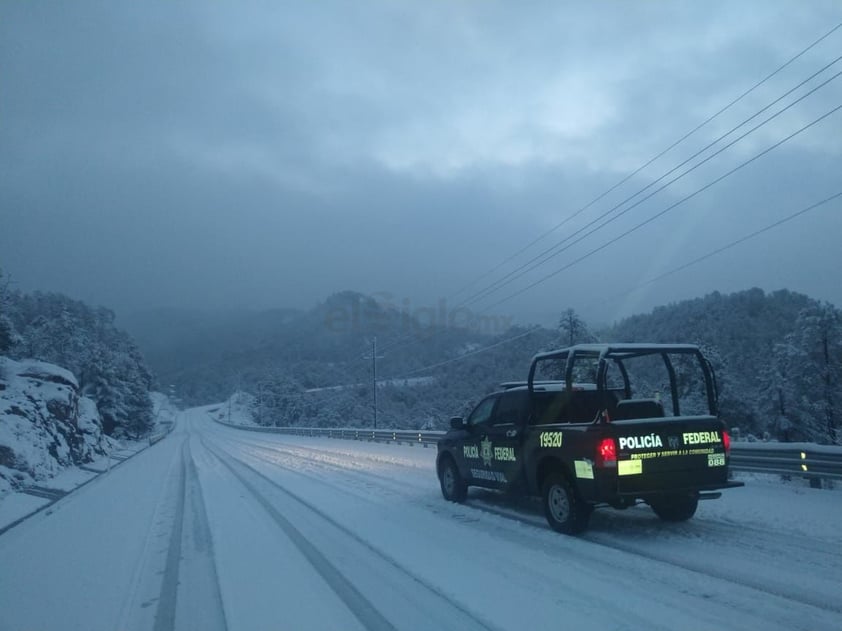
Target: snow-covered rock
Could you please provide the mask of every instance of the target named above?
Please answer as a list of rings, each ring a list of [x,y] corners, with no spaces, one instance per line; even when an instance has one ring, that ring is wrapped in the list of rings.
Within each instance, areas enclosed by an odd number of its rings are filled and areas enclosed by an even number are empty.
[[[0,494],[14,487],[46,479],[58,473],[66,467],[92,461],[94,457],[105,453],[113,441],[102,433],[101,419],[94,401],[79,395],[78,382],[72,373],[53,364],[32,360],[16,361],[0,356]]]

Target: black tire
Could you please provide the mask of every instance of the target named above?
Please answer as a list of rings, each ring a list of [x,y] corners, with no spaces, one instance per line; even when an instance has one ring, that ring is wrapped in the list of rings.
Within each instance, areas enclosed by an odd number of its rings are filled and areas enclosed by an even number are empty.
[[[698,503],[698,495],[667,495],[655,500],[650,501],[650,506],[658,517],[665,521],[675,522],[686,521],[693,517],[697,509]]]
[[[552,529],[563,534],[574,535],[583,532],[587,527],[592,510],[591,506],[581,500],[565,475],[559,472],[548,474],[542,486],[542,501],[546,519]]]
[[[446,500],[459,503],[464,502],[467,496],[467,485],[460,474],[456,465],[452,457],[448,456],[441,460],[438,473],[442,494]]]

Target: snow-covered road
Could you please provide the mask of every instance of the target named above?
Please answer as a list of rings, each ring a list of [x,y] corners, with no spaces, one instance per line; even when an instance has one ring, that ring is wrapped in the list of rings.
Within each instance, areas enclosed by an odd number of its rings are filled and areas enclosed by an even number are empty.
[[[184,412],[171,436],[0,537],[0,627],[3,631],[189,629],[217,630],[332,629],[407,630],[488,629],[811,630],[842,629],[842,493],[749,480],[746,487],[728,492],[722,500],[702,503],[697,518],[682,525],[660,523],[646,508],[597,512],[584,538],[563,537],[550,531],[531,503],[516,505],[498,495],[474,490],[464,507],[442,501],[434,474],[435,449],[249,433],[215,424],[201,408]]]

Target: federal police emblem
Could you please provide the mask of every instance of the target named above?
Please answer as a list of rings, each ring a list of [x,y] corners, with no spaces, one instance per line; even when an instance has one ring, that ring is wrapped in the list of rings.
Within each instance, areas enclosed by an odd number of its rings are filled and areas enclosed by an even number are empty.
[[[492,458],[492,442],[486,437],[481,441],[480,446],[481,446],[480,455],[482,459],[485,466],[491,466]]]

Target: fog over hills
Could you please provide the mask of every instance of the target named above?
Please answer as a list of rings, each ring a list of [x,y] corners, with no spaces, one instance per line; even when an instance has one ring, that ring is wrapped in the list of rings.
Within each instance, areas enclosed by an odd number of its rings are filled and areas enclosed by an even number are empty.
[[[825,441],[836,435],[841,410],[831,405],[842,388],[842,321],[836,307],[787,290],[766,293],[757,288],[731,294],[712,293],[704,297],[665,305],[605,327],[591,326],[573,311],[559,310],[556,327],[512,328],[484,333],[468,327],[431,327],[400,310],[357,292],[340,292],[306,311],[284,310],[208,316],[197,313],[160,312],[139,323],[137,337],[160,381],[173,385],[188,403],[201,404],[222,401],[239,389],[261,397],[261,418],[269,424],[363,426],[372,423],[372,343],[376,337],[378,346],[379,415],[382,422],[397,427],[443,427],[448,417],[463,412],[502,381],[524,379],[533,354],[585,340],[700,344],[717,369],[723,415],[735,427],[759,436],[781,434]],[[403,387],[402,380],[429,375],[433,381],[410,381]],[[820,351],[827,342],[828,360]]]

